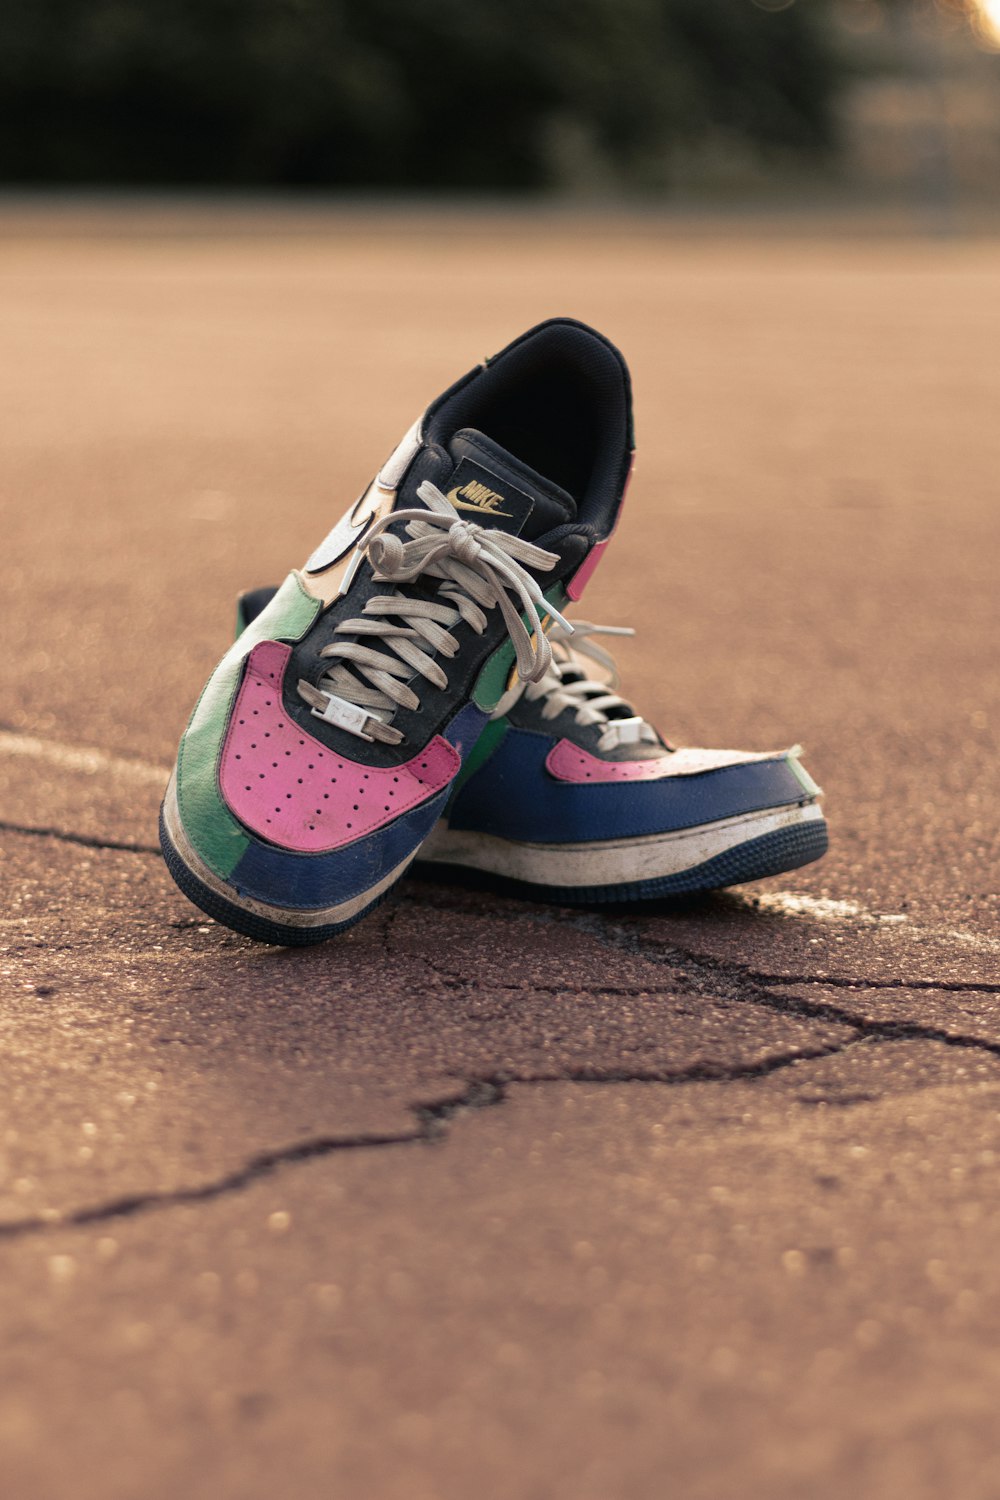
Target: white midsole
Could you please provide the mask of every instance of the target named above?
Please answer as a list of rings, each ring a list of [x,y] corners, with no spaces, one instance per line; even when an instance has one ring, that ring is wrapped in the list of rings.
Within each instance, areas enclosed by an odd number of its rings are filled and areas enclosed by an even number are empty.
[[[816,802],[773,810],[764,810],[664,834],[575,844],[544,844],[517,842],[478,832],[452,829],[440,820],[419,852],[420,861],[469,867],[532,884],[574,887],[619,885],[665,877],[687,871],[743,843],[784,828],[824,820],[821,808]]]
[[[367,908],[399,878],[413,859],[417,851],[410,854],[381,880],[363,893],[339,904],[324,908],[303,910],[269,904],[240,893],[210,870],[190,843],[180,819],[176,793],[176,777],[172,772],[165,795],[163,811],[166,828],[174,847],[190,871],[207,887],[219,896],[246,911],[278,924],[305,929],[349,920]]]

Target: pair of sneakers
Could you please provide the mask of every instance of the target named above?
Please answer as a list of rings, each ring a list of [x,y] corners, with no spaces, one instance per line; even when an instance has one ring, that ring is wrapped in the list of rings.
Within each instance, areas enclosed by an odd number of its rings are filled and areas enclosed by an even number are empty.
[[[630,473],[633,448],[630,380],[622,355],[602,334],[572,319],[552,319],[530,330],[444,391],[403,439],[363,495],[279,590],[258,590],[240,600],[238,637],[205,686],[182,739],[161,813],[161,845],[173,879],[205,913],[258,940],[287,945],[318,942],[350,926],[378,903],[415,859],[421,873],[456,869],[525,896],[562,902],[615,902],[695,892],[772,875],[818,859],[828,844],[817,788],[792,750],[767,754],[673,748],[618,694],[612,662],[595,639],[599,627],[567,621],[562,611],[579,598],[614,531]]]

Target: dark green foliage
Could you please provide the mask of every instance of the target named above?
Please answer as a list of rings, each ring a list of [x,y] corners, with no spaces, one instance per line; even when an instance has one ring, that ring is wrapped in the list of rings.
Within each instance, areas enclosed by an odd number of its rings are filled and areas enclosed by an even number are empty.
[[[0,0],[0,178],[9,181],[484,189],[546,186],[556,170],[553,142],[560,134],[579,141],[623,183],[660,175],[673,147],[721,133],[769,146],[815,152],[830,143],[830,104],[838,79],[835,52],[827,37],[824,0],[804,0],[772,13],[749,0],[84,0]]]

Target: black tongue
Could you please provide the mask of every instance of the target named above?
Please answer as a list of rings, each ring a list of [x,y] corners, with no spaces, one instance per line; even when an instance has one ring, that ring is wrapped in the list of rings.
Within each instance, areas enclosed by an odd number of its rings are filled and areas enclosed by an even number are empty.
[[[454,468],[449,479],[440,486],[460,515],[483,526],[501,529],[532,540],[576,518],[576,506],[571,496],[559,487],[536,473],[482,433],[468,428],[457,432],[447,445]]]

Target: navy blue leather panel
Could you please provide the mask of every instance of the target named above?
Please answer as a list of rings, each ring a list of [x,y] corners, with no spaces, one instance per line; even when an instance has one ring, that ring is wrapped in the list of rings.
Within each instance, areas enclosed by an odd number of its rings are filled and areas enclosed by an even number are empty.
[[[412,852],[427,836],[448,801],[447,788],[436,797],[364,839],[326,854],[303,854],[277,848],[255,838],[226,882],[241,896],[276,904],[280,897],[280,905],[298,910],[331,907],[368,891]]]
[[[807,801],[800,782],[784,760],[769,760],[722,768],[692,776],[629,783],[571,784],[557,780],[545,769],[544,760],[555,742],[551,736],[510,728],[493,756],[461,787],[449,812],[449,826],[531,843],[575,843],[641,836],[681,829],[750,812]]]

